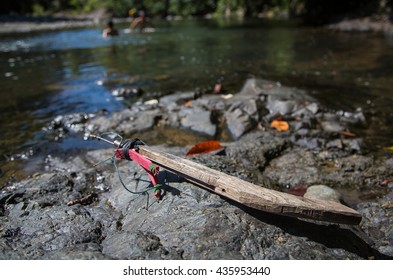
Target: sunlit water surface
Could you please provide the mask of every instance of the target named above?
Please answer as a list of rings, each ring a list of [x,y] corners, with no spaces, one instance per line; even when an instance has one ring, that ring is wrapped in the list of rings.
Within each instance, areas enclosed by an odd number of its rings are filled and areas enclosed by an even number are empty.
[[[2,132],[0,150],[2,161],[19,152],[43,157],[50,153],[63,154],[101,147],[97,143],[85,142],[79,135],[54,143],[48,140],[41,128],[58,115],[78,112],[93,113],[102,110],[111,112],[120,110],[134,100],[120,100],[111,94],[112,89],[120,87],[141,87],[146,94],[153,93],[165,94],[196,89],[208,90],[220,82],[228,93],[237,93],[247,78],[256,77],[273,80],[285,85],[306,89],[324,105],[335,110],[353,110],[361,106],[368,114],[368,127],[361,130],[361,135],[377,153],[392,145],[393,101],[393,39],[380,34],[336,32],[324,29],[303,27],[295,22],[258,20],[244,21],[186,20],[188,21],[158,22],[156,32],[132,34],[126,32],[127,25],[118,26],[122,33],[116,38],[102,38],[100,27],[19,35],[1,35],[0,40],[0,128]],[[183,144],[194,141],[193,137],[184,136]]]

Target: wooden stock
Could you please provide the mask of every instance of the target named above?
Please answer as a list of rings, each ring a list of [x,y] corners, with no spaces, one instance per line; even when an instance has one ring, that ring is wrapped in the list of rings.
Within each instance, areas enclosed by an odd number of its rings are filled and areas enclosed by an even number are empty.
[[[154,163],[182,177],[195,184],[213,192],[249,207],[267,212],[283,215],[344,224],[359,224],[361,220],[361,215],[356,211],[348,207],[336,202],[316,199],[310,199],[268,189],[215,170],[189,160],[169,154],[148,146],[139,146],[139,153],[149,159]]]

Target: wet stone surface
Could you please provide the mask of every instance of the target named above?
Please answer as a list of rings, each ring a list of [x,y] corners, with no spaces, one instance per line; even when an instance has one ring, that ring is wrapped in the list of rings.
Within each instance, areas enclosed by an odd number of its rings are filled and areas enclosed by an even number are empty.
[[[233,141],[221,142],[225,149],[219,153],[213,153],[189,157],[194,161],[264,187],[297,195],[307,193],[315,198],[327,191],[325,198],[339,200],[360,212],[363,218],[360,226],[347,226],[274,215],[250,209],[195,186],[164,170],[158,175],[163,187],[163,199],[157,202],[152,191],[145,191],[149,184],[149,178],[135,162],[118,161],[119,171],[128,189],[140,194],[133,194],[122,187],[113,165],[108,160],[95,167],[92,165],[114,155],[112,149],[90,151],[78,156],[58,157],[46,157],[45,170],[21,181],[12,182],[2,187],[0,195],[0,259],[384,259],[393,257],[393,232],[391,227],[393,216],[393,189],[389,183],[380,183],[393,176],[393,160],[390,154],[378,158],[368,155],[363,148],[361,138],[341,133],[349,130],[349,125],[367,122],[360,108],[354,112],[329,112],[303,91],[286,87],[270,81],[249,79],[239,93],[232,96],[210,95],[204,96],[194,93],[177,93],[149,102],[139,101],[126,110],[109,115],[104,114],[63,116],[52,121],[46,128],[49,137],[67,137],[69,131],[100,134],[115,129],[125,136],[154,129],[167,127],[204,134],[219,139],[222,133],[229,132]],[[160,145],[158,149],[183,157],[189,148]],[[269,125],[274,118],[289,122],[289,131],[277,131]]]

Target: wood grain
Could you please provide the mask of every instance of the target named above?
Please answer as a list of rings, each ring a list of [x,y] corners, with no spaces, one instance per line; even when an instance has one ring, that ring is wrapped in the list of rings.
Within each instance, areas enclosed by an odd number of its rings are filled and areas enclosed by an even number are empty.
[[[344,224],[359,224],[361,220],[361,215],[356,211],[348,207],[336,202],[316,199],[310,199],[268,189],[245,181],[194,162],[159,150],[148,146],[139,146],[139,153],[149,159],[156,164],[180,176],[197,185],[237,202],[249,207],[267,212],[283,215]]]

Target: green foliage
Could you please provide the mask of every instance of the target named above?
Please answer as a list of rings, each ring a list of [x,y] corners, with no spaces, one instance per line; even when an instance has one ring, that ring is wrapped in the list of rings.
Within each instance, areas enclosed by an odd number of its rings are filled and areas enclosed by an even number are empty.
[[[114,17],[124,17],[128,15],[128,12],[131,7],[132,9],[132,2],[134,2],[135,1],[125,0],[107,0],[103,1],[98,1],[101,2],[102,2],[102,6],[108,9],[108,11],[112,13]]]
[[[68,0],[68,5],[74,10],[81,12],[89,12],[99,8],[103,7],[102,1],[98,0]]]
[[[168,14],[169,4],[169,0],[164,1],[146,0],[144,2],[144,6],[146,7],[139,7],[137,6],[134,8],[139,9],[147,8],[149,14],[152,15],[166,15]]]
[[[45,14],[45,10],[43,6],[37,3],[34,3],[32,7],[32,12],[33,16],[44,16]]]
[[[196,15],[206,14],[213,11],[217,1],[211,0],[198,1],[186,0],[170,0],[169,3],[169,13],[173,15],[179,15],[183,16]]]
[[[235,13],[240,11],[241,13],[241,9],[246,6],[246,1],[244,0],[219,0],[217,4],[216,15],[220,15],[221,16],[226,15],[224,16],[229,16]]]
[[[291,15],[298,15],[301,13],[305,20],[314,23],[324,23],[329,20],[336,19],[343,15],[350,15],[357,16],[368,15],[374,13],[391,14],[393,9],[393,0],[320,0],[202,0],[198,1],[186,0],[73,0],[20,0],[4,1],[0,1],[0,12],[5,13],[15,12],[20,14],[47,15],[55,12],[64,11],[72,11],[76,13],[90,12],[96,9],[103,8],[107,10],[117,17],[127,16],[130,9],[134,7],[137,11],[143,9],[150,16],[157,16],[178,15],[186,17],[190,15],[202,15],[213,13],[218,16],[238,15],[253,16],[263,13],[274,16],[284,12]]]

